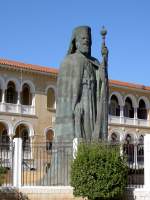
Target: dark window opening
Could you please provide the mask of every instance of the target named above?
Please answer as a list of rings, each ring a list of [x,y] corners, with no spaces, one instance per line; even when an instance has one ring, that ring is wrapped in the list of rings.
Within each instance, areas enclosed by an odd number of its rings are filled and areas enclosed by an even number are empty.
[[[130,98],[128,96],[125,101],[124,111],[124,115],[125,117],[134,118],[134,108],[132,106],[132,102]]]
[[[55,107],[55,93],[53,89],[51,88],[49,88],[47,94],[47,109],[49,110],[50,109],[54,109]]]
[[[139,107],[137,111],[138,120],[139,119],[147,119],[147,111],[145,103],[142,99],[139,101]]]
[[[11,103],[16,104],[17,102],[17,96],[18,94],[16,90],[15,85],[12,81],[10,81],[7,86],[7,88],[5,92],[5,99],[6,103]]]
[[[22,132],[22,142],[23,150],[26,151],[30,151],[30,140],[28,132],[27,128],[26,130],[25,128]]]
[[[144,138],[142,134],[139,138],[137,148],[137,160],[138,162],[142,162],[143,164],[144,160]]]
[[[30,88],[28,84],[24,84],[22,89],[21,96],[21,104],[24,105],[31,105],[32,103],[32,94],[30,92]]]
[[[2,130],[2,132],[0,134],[0,145],[1,143],[0,148],[3,150],[9,150],[10,138],[9,137],[6,129]]]
[[[47,134],[46,135],[46,150],[48,151],[52,150],[52,143],[54,135],[53,131],[52,130],[48,130]]]
[[[128,157],[127,158],[128,163],[133,163],[134,161],[134,146],[135,145],[131,144],[131,136],[128,134],[127,134],[124,145],[123,146],[123,150],[124,154]]]
[[[112,95],[111,100],[109,107],[109,114],[112,115],[116,116],[120,116],[120,106],[119,106],[117,97],[114,95]]]

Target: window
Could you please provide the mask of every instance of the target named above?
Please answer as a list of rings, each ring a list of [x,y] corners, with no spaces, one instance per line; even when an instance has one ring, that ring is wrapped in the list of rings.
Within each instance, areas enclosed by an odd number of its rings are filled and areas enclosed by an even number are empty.
[[[124,115],[125,117],[134,118],[134,108],[132,106],[132,102],[130,98],[128,96],[125,101],[124,111]]]
[[[0,134],[0,142],[1,146],[0,144],[1,149],[5,150],[9,150],[10,137],[9,139],[9,137],[6,129],[3,129],[1,133]]]
[[[125,140],[124,147],[123,145],[123,150],[126,156],[127,156],[127,160],[129,163],[133,163],[134,161],[134,146],[131,142],[131,136],[128,134],[127,133]]]
[[[119,141],[116,133],[113,132],[111,135],[111,143],[113,144],[114,143],[118,143]]]
[[[116,116],[120,116],[120,106],[119,106],[117,97],[114,95],[112,95],[111,100],[109,107],[109,114],[112,115]]]
[[[30,93],[30,89],[29,85],[25,83],[22,88],[21,97],[21,104],[24,105],[31,105],[32,103],[32,94]]]
[[[144,138],[142,134],[139,138],[137,148],[137,161],[143,163],[144,161]]]
[[[12,103],[16,104],[17,102],[17,94],[16,90],[15,85],[12,81],[10,81],[7,86],[7,90],[5,92],[5,99],[6,103]]]
[[[147,119],[147,112],[145,102],[141,99],[139,102],[139,107],[137,111],[137,115],[139,119]]]
[[[46,150],[49,151],[52,149],[52,143],[54,135],[54,134],[53,130],[48,130],[46,134]]]
[[[30,151],[30,139],[28,134],[28,130],[26,129],[25,128],[22,132],[21,137],[22,135],[22,142],[23,150],[26,151]]]
[[[51,88],[49,88],[47,92],[47,109],[49,110],[50,109],[54,109],[55,107],[55,93],[53,89]]]

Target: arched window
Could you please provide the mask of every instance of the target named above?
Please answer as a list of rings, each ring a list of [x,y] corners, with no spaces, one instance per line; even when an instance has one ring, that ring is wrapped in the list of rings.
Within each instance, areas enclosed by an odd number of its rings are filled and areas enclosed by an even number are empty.
[[[7,86],[7,88],[5,92],[5,99],[6,103],[12,103],[16,104],[17,102],[17,95],[16,88],[14,82],[10,81],[9,82]]]
[[[137,151],[137,161],[143,163],[144,161],[144,137],[145,136],[141,135],[138,140]]]
[[[24,150],[29,150],[30,148],[30,140],[29,136],[28,131],[29,130],[25,129],[23,130],[21,136],[22,134],[22,145]]]
[[[116,116],[120,116],[120,106],[119,106],[117,97],[114,95],[112,95],[109,107],[109,114],[112,115]]]
[[[142,98],[139,102],[139,107],[137,111],[137,115],[139,119],[147,119],[147,111],[145,103],[143,99]]]
[[[7,129],[3,129],[2,131],[1,129],[0,138],[0,145],[3,150],[9,150],[9,147],[10,139],[7,132]]]
[[[132,139],[130,134],[127,134],[125,140],[125,144],[124,142],[123,149],[124,153],[127,157],[127,159],[129,163],[133,163],[134,161],[134,145],[132,143]]]
[[[128,97],[127,97],[125,101],[124,111],[124,115],[125,117],[134,118],[134,108],[133,108],[131,99]]]
[[[25,126],[27,125],[22,124],[18,125],[18,127],[16,128],[16,132],[14,137],[21,138],[22,138],[22,142],[23,152],[30,152],[31,151],[30,142],[29,131],[27,127]]]
[[[31,105],[32,103],[32,94],[30,93],[30,89],[29,85],[25,83],[22,88],[21,97],[21,104],[24,105]]]
[[[55,94],[54,89],[50,88],[49,88],[47,92],[47,109],[49,110],[50,109],[54,109],[55,107]]]
[[[46,136],[46,150],[48,151],[52,149],[52,143],[54,135],[53,129],[52,131],[51,129],[47,131]]]
[[[114,144],[119,142],[119,138],[118,138],[116,133],[114,131],[111,135],[111,138],[110,138],[112,145],[114,142]]]

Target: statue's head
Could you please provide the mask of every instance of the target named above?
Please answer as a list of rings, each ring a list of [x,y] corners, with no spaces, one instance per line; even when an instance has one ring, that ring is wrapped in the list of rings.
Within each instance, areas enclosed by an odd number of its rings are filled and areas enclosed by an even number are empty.
[[[87,26],[80,26],[76,28],[75,28],[73,32],[71,41],[70,46],[68,52],[68,54],[72,54],[76,52],[80,52],[86,55],[91,55],[91,43],[92,45],[91,36],[91,28]]]

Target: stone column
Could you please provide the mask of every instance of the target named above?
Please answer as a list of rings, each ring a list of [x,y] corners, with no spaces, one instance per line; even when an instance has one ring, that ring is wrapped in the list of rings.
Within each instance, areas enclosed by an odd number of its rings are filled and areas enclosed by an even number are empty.
[[[136,169],[138,165],[136,164],[138,164],[137,159],[137,143],[135,141],[134,146],[134,164],[133,164],[135,167]]]
[[[0,110],[1,112],[5,112],[6,108],[5,107],[5,89],[2,89],[2,100]]]
[[[120,122],[121,124],[124,123],[124,106],[120,106]]]
[[[150,136],[148,133],[145,137],[144,135],[144,187],[150,190],[150,160],[149,162],[150,156]]]
[[[147,125],[150,126],[150,108],[147,108]]]
[[[20,103],[21,99],[20,101],[21,97],[20,91],[17,91],[18,96],[17,101],[17,112],[20,113],[21,113],[21,101]]]
[[[5,101],[5,90],[3,88],[2,93],[2,103],[6,102]]]
[[[134,125],[138,125],[138,123],[137,118],[138,120],[137,115],[137,109],[138,108],[134,107]]]
[[[14,138],[13,143],[14,141],[14,151],[13,166],[13,186],[18,188],[21,187],[21,175],[22,159],[22,139],[20,138]]]
[[[78,142],[78,138],[74,138],[73,141],[73,159],[77,158],[76,157],[78,145],[79,140]]]
[[[31,110],[32,114],[35,114],[35,93],[33,93],[31,94],[32,98],[32,102],[31,107],[32,105],[32,112]]]

